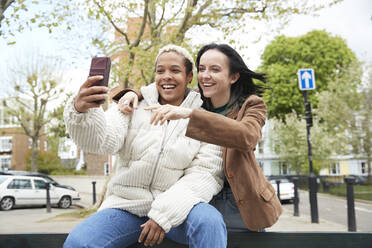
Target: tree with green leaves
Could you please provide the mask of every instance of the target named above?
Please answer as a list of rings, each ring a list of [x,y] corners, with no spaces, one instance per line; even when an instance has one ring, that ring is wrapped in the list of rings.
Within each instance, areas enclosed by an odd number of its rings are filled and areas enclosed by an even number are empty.
[[[318,104],[317,108],[313,110],[314,121],[314,125],[311,130],[312,136],[312,142],[315,171],[326,165],[332,155],[352,155],[356,158],[363,159],[367,158],[367,164],[370,165],[371,159],[372,122],[371,117],[372,109],[370,93],[372,93],[370,84],[362,85],[362,70],[361,63],[355,61],[346,68],[341,68],[335,78],[329,81],[328,89],[317,94]],[[270,134],[271,142],[275,151],[279,154],[299,172],[306,164],[307,156],[306,133],[305,121],[302,115],[293,112],[284,116],[284,121],[276,118],[272,119],[274,128]],[[370,166],[368,174],[370,175]]]
[[[242,31],[246,29],[247,23],[253,23],[252,20],[272,21],[276,23],[280,21],[284,23],[294,14],[308,14],[325,7],[340,2],[339,0],[329,0],[324,3],[316,3],[307,1],[289,0],[281,1],[271,0],[257,1],[243,0],[215,1],[207,0],[203,1],[193,0],[178,1],[174,0],[151,0],[115,2],[104,0],[86,0],[86,5],[91,16],[98,18],[105,18],[117,34],[116,40],[105,46],[103,40],[95,40],[95,43],[101,46],[105,53],[110,55],[121,56],[120,62],[113,64],[113,73],[116,82],[122,82],[125,88],[134,85],[129,83],[140,84],[147,84],[153,82],[154,77],[153,62],[160,46],[170,43],[190,47],[190,39],[188,35],[191,31],[208,32],[222,31],[226,37],[238,30]],[[128,20],[133,21],[128,25]]]
[[[62,166],[62,163],[60,159],[56,153],[47,151],[46,152],[38,151],[37,156],[37,163],[38,167],[37,171],[41,173],[48,174],[52,174],[53,172],[57,172],[61,170]],[[26,169],[29,170],[31,169],[32,153],[33,152],[28,152],[25,157],[26,161]]]
[[[299,115],[304,114],[304,103],[303,96],[298,86],[297,70],[304,68],[311,68],[315,70],[316,89],[309,92],[309,100],[316,109],[318,105],[318,99],[317,94],[328,89],[328,84],[343,72],[343,68],[347,68],[351,64],[357,60],[355,55],[342,38],[331,35],[325,31],[314,30],[304,35],[297,37],[278,36],[266,47],[262,56],[262,64],[259,69],[268,74],[267,86],[271,87],[264,94],[264,99],[268,107],[268,118],[277,117],[284,120],[286,114],[290,113],[294,110]]]
[[[371,186],[372,184],[372,66],[370,66],[369,69],[367,85],[362,91],[363,97],[363,102],[361,114],[362,119],[361,120],[361,129],[362,131],[360,136],[361,138],[362,147],[361,151],[365,154],[367,158],[368,174],[368,181]]]
[[[61,0],[57,1],[49,0],[35,0],[31,1],[21,0],[0,0],[0,36],[10,41],[7,43],[11,45],[17,42],[14,39],[15,35],[26,30],[45,29],[50,33],[52,33],[54,29],[62,27],[63,30],[70,30],[75,26],[80,26],[84,21],[84,14],[86,14],[85,9],[80,7],[78,1],[68,0]]]
[[[355,134],[357,123],[357,117],[364,107],[362,101],[363,97],[359,89],[361,85],[362,73],[363,73],[361,63],[355,61],[349,67],[341,69],[339,75],[329,82],[328,89],[317,94],[318,100],[318,107],[313,111],[315,116],[320,119],[325,131],[331,135],[334,141],[332,145],[335,154],[358,154],[357,143],[359,143],[359,135]],[[348,145],[352,148],[353,149],[348,149]]]
[[[62,76],[58,72],[58,63],[56,59],[51,57],[36,54],[36,56],[28,56],[24,53],[27,62],[15,64],[16,68],[12,72],[12,76],[4,81],[10,85],[13,85],[13,93],[7,98],[3,102],[5,114],[10,116],[14,116],[26,135],[31,139],[31,170],[36,172],[38,168],[37,164],[38,140],[45,135],[45,126],[50,120],[47,115],[47,107],[50,102],[58,98],[64,89],[57,86],[62,81]]]
[[[306,123],[304,119],[305,118],[299,119],[296,113],[294,112],[285,115],[285,122],[276,118],[271,119],[272,127],[269,134],[270,146],[273,151],[281,156],[279,157],[287,162],[291,169],[292,170],[296,171],[297,174],[305,173],[309,172],[308,161],[308,154],[306,130]],[[314,125],[312,129],[312,136],[311,136],[313,156],[313,168],[315,173],[318,174],[320,169],[328,165],[329,160],[329,156],[332,152],[332,138],[323,128],[323,127],[318,120],[314,120]]]
[[[371,173],[372,154],[372,70],[370,66],[366,66],[366,72],[365,85],[362,84],[362,68],[360,63],[354,63],[353,65],[345,69],[342,77],[337,78],[329,83],[329,90],[319,94],[319,106],[315,113],[318,117],[322,119],[327,131],[334,137],[338,137],[332,145],[332,146],[339,154],[352,155],[362,160],[367,159],[368,175],[370,183],[372,183],[372,171]]]
[[[5,1],[0,1],[0,28],[1,26],[1,22],[3,21],[4,17],[4,13],[11,5],[12,4],[16,1],[14,0],[3,0]]]

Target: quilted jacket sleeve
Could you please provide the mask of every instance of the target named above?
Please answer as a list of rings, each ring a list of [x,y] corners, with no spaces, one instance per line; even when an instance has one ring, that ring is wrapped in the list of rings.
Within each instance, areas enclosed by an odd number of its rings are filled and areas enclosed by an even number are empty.
[[[99,108],[90,108],[87,113],[80,113],[75,110],[73,102],[74,100],[72,97],[69,101],[64,110],[64,119],[67,131],[76,144],[84,151],[97,154],[114,154],[122,147],[127,133],[129,120],[130,116],[126,116],[119,112],[115,106],[111,107],[108,111],[104,112],[101,107]]]

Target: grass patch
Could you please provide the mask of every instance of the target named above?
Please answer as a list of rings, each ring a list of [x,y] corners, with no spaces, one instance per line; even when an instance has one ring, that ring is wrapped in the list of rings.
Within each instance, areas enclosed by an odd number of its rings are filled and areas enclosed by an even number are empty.
[[[61,218],[70,217],[80,219],[84,219],[95,213],[98,210],[95,208],[91,208],[93,209],[79,209],[75,211],[67,213],[60,214],[55,217],[57,218]]]
[[[354,198],[356,199],[360,199],[365,200],[372,201],[372,185],[354,185]],[[346,197],[347,192],[346,191],[346,184],[339,184],[341,185],[330,186],[329,191],[327,192],[324,191],[322,187],[319,188],[319,192],[344,197]]]
[[[95,209],[78,209],[78,210],[66,213],[60,214],[50,218],[38,221],[39,223],[46,222],[71,221],[78,221],[86,218],[93,214],[98,210],[94,208]]]

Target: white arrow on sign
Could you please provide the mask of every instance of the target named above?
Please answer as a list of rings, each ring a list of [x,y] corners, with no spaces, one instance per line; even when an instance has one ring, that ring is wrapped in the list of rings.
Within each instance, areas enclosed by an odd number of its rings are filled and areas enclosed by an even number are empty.
[[[309,71],[305,71],[302,75],[301,79],[305,80],[305,88],[310,88],[309,78],[310,80],[312,77],[310,73],[307,72]]]

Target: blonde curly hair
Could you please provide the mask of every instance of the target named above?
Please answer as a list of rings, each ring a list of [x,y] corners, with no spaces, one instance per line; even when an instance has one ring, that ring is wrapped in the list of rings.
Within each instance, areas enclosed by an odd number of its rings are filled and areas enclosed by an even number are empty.
[[[189,71],[193,71],[194,65],[193,59],[190,53],[184,48],[177,45],[171,44],[169,44],[159,49],[159,51],[155,61],[157,61],[159,56],[164,53],[166,52],[170,52],[172,51],[177,53],[183,56],[191,65],[191,70]]]

